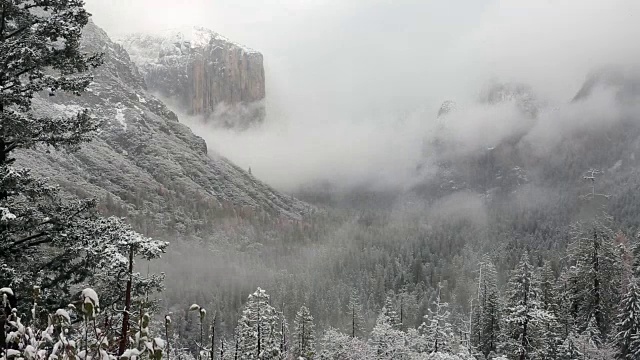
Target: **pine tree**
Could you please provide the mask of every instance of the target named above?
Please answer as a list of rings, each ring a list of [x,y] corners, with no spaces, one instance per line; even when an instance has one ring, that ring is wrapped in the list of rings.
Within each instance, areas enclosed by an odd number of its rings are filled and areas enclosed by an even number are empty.
[[[447,302],[442,302],[440,296],[440,285],[438,291],[435,301],[433,303],[433,309],[429,309],[429,315],[425,316],[426,323],[423,323],[420,328],[421,332],[424,336],[427,344],[427,350],[430,352],[451,353],[451,344],[453,336],[452,326],[449,319],[450,313],[448,309],[449,305]]]
[[[481,328],[482,326],[482,337],[481,348],[483,352],[486,355],[497,350],[501,336],[501,308],[499,296],[497,289],[491,289],[486,296],[485,303],[482,309]]]
[[[569,250],[570,257],[575,267],[574,278],[570,279],[575,287],[574,305],[576,312],[576,319],[578,323],[587,325],[592,317],[604,340],[608,338],[612,326],[615,322],[615,316],[621,296],[620,295],[622,272],[621,255],[613,242],[614,234],[610,227],[611,218],[605,215],[595,219],[589,226],[579,223],[573,227],[573,241]]]
[[[503,345],[505,352],[521,360],[527,359],[531,357],[533,352],[542,344],[541,337],[540,325],[545,323],[551,316],[547,311],[543,309],[540,303],[540,290],[537,285],[534,276],[533,269],[529,261],[528,255],[525,253],[517,267],[512,273],[508,286],[505,319],[506,324],[505,329],[506,340]]]
[[[400,317],[397,311],[391,294],[386,297],[385,304],[382,309],[382,313],[388,318],[392,327],[396,329],[401,329],[401,322]]]
[[[292,350],[295,359],[301,358],[308,359],[313,359],[315,355],[315,327],[312,316],[306,306],[302,306],[297,313],[295,318]]]
[[[555,301],[556,317],[558,325],[558,334],[561,339],[567,339],[569,335],[574,329],[574,318],[577,313],[574,300],[575,297],[578,292],[573,283],[576,278],[575,273],[575,267],[572,267],[563,271],[556,282],[555,287],[555,291],[556,297]]]
[[[355,287],[350,294],[349,302],[347,306],[347,310],[349,319],[349,330],[352,337],[362,336],[364,329],[364,321],[362,313],[362,307]]]
[[[635,359],[640,352],[640,343],[633,338],[640,333],[640,291],[635,277],[631,277],[627,291],[622,300],[618,316],[616,342],[619,359]]]
[[[396,328],[392,325],[392,321],[385,313],[381,313],[378,317],[373,330],[372,330],[370,342],[376,354],[376,359],[385,360],[404,359],[408,359],[408,349],[406,345],[406,338],[404,332]]]
[[[559,360],[570,360],[583,359],[583,355],[579,348],[579,344],[576,344],[576,338],[575,333],[571,332],[562,343],[558,348],[556,359]]]
[[[555,281],[551,267],[548,262],[544,262],[536,277],[537,285],[540,290],[540,305],[543,310],[547,312],[549,316],[542,318],[539,326],[541,334],[541,342],[536,350],[537,356],[542,359],[550,359],[554,358],[558,351],[558,347],[562,344],[562,339],[560,335],[561,327],[558,321],[558,309],[556,299],[556,286]]]
[[[244,307],[241,318],[238,322],[238,342],[239,352],[242,359],[281,359],[280,347],[281,337],[280,328],[281,324],[276,311],[269,303],[269,297],[263,289],[259,288],[249,296],[247,302]]]
[[[474,301],[471,332],[472,338],[472,343],[476,349],[483,352],[487,356],[492,352],[497,351],[501,328],[501,308],[500,297],[497,285],[497,272],[494,265],[489,258],[485,258],[482,264],[479,275],[477,301]]]

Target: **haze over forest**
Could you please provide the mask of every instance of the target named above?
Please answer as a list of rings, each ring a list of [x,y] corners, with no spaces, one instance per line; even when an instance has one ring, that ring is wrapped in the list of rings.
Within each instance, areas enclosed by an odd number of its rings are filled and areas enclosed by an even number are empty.
[[[640,41],[639,0],[262,0],[0,0],[0,360],[257,360],[374,360],[508,360],[640,359]]]

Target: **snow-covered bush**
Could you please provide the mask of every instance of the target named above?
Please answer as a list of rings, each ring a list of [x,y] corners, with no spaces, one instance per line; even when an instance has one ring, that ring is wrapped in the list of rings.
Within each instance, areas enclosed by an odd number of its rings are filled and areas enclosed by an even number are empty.
[[[118,334],[108,325],[111,317],[101,313],[99,299],[96,291],[91,288],[86,288],[81,293],[80,298],[66,307],[57,310],[48,316],[47,324],[40,324],[35,320],[27,325],[23,323],[16,308],[12,308],[8,314],[3,314],[6,319],[2,330],[6,344],[4,348],[0,348],[0,360],[112,360],[117,358],[117,350]],[[161,360],[166,346],[165,340],[151,336],[149,328],[150,316],[144,312],[139,320],[139,326],[133,340],[129,341],[130,346],[119,358],[134,360],[138,359]],[[3,294],[13,293],[11,289],[3,287]]]

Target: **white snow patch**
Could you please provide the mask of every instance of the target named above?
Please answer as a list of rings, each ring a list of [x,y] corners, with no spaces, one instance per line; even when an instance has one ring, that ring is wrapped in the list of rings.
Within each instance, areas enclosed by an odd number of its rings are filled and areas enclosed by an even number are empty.
[[[71,323],[70,315],[69,314],[66,310],[62,309],[58,309],[55,314],[63,318],[68,322],[66,323]]]
[[[88,298],[97,308],[99,305],[99,301],[97,293],[91,288],[87,288],[82,291],[82,295],[85,299],[85,303]]]
[[[4,207],[0,207],[0,221],[4,221],[13,220],[17,217],[12,213],[11,213],[9,209]],[[3,291],[1,290],[0,290],[1,293]]]
[[[2,287],[4,288],[0,288],[0,294],[5,294],[13,296],[14,294],[12,289],[7,287]]]
[[[146,103],[146,99],[140,95],[138,94],[136,94],[137,97],[139,102],[142,103]]]
[[[124,109],[121,108],[117,108],[115,117],[122,126],[125,131],[127,130],[127,125],[125,120]]]
[[[80,112],[84,110],[84,108],[78,105],[72,104],[64,105],[66,104],[53,104],[53,108],[61,115],[65,117],[70,117],[75,116]]]

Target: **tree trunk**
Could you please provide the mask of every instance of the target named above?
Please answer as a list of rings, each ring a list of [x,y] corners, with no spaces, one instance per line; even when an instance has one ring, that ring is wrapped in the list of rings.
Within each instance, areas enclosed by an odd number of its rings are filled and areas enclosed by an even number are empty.
[[[133,259],[134,252],[133,250],[133,246],[130,246],[129,257],[128,279],[127,284],[125,298],[125,308],[123,318],[121,337],[119,345],[118,355],[122,355],[126,349],[128,341],[129,322],[131,306],[132,288]]]
[[[215,317],[214,317],[212,322],[211,329],[211,348],[210,352],[211,360],[215,359],[214,358],[215,350],[214,351],[215,333]]]

